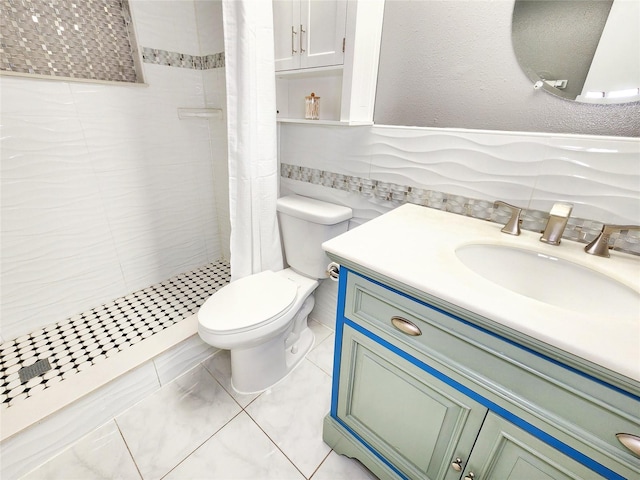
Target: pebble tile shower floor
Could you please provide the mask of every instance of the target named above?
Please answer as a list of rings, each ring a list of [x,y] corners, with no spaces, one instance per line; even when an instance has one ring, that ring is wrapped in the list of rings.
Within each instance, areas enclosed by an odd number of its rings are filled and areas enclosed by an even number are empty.
[[[230,271],[228,262],[220,261],[171,278],[62,321],[48,326],[0,345],[0,403],[3,409],[8,408],[83,370],[159,332],[196,312],[208,297],[230,281]],[[33,367],[36,372],[48,371],[22,383],[20,371],[26,367]],[[35,363],[48,360],[51,368],[41,367]]]

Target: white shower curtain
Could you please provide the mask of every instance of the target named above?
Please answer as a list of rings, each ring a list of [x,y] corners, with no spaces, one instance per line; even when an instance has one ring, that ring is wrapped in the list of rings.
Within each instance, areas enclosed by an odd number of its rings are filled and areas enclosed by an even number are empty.
[[[232,281],[264,270],[281,270],[283,261],[276,214],[276,205],[278,182],[276,115],[272,4],[271,0],[222,0],[223,12],[227,101],[229,184],[231,231],[231,269]]]

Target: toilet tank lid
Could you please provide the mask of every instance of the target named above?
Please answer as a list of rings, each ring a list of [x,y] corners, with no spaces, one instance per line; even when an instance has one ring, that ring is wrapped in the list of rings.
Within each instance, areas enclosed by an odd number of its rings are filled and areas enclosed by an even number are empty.
[[[298,218],[322,225],[333,225],[352,218],[353,213],[351,208],[330,203],[307,197],[296,195],[290,195],[277,199],[277,211]]]

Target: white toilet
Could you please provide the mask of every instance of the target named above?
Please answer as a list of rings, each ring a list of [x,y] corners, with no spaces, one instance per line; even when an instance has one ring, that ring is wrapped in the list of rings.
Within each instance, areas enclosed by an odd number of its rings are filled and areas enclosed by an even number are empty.
[[[306,355],[313,345],[315,337],[307,325],[307,317],[314,305],[313,293],[319,284],[318,280],[327,278],[327,265],[331,262],[320,246],[323,242],[347,231],[348,221],[352,216],[352,209],[297,195],[292,195],[277,199],[277,210],[288,268],[277,272],[266,271],[236,280],[216,292],[203,304],[198,313],[198,332],[203,341],[215,347],[231,351],[232,386],[235,390],[242,393],[256,393],[269,388],[287,375]]]

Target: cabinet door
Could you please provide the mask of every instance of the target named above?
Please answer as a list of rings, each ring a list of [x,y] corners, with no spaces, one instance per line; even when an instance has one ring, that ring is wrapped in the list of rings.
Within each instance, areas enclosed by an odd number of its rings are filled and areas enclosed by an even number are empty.
[[[274,50],[275,60],[275,71],[296,69],[300,67],[300,40],[299,36],[300,20],[300,0],[273,0],[273,7]]]
[[[527,480],[531,479],[542,480],[594,479],[603,477],[516,426],[490,412],[487,416],[465,469],[465,479],[472,472],[475,480]]]
[[[305,68],[335,65],[340,65],[344,63],[343,40],[345,36],[347,4],[346,0],[301,0],[300,17],[300,24],[295,27],[300,30],[300,48],[301,52],[300,67]]]
[[[337,416],[365,442],[411,479],[458,479],[461,473],[450,466],[455,457],[468,458],[487,409],[419,368],[406,358],[397,355],[363,334],[344,325],[338,391]]]

